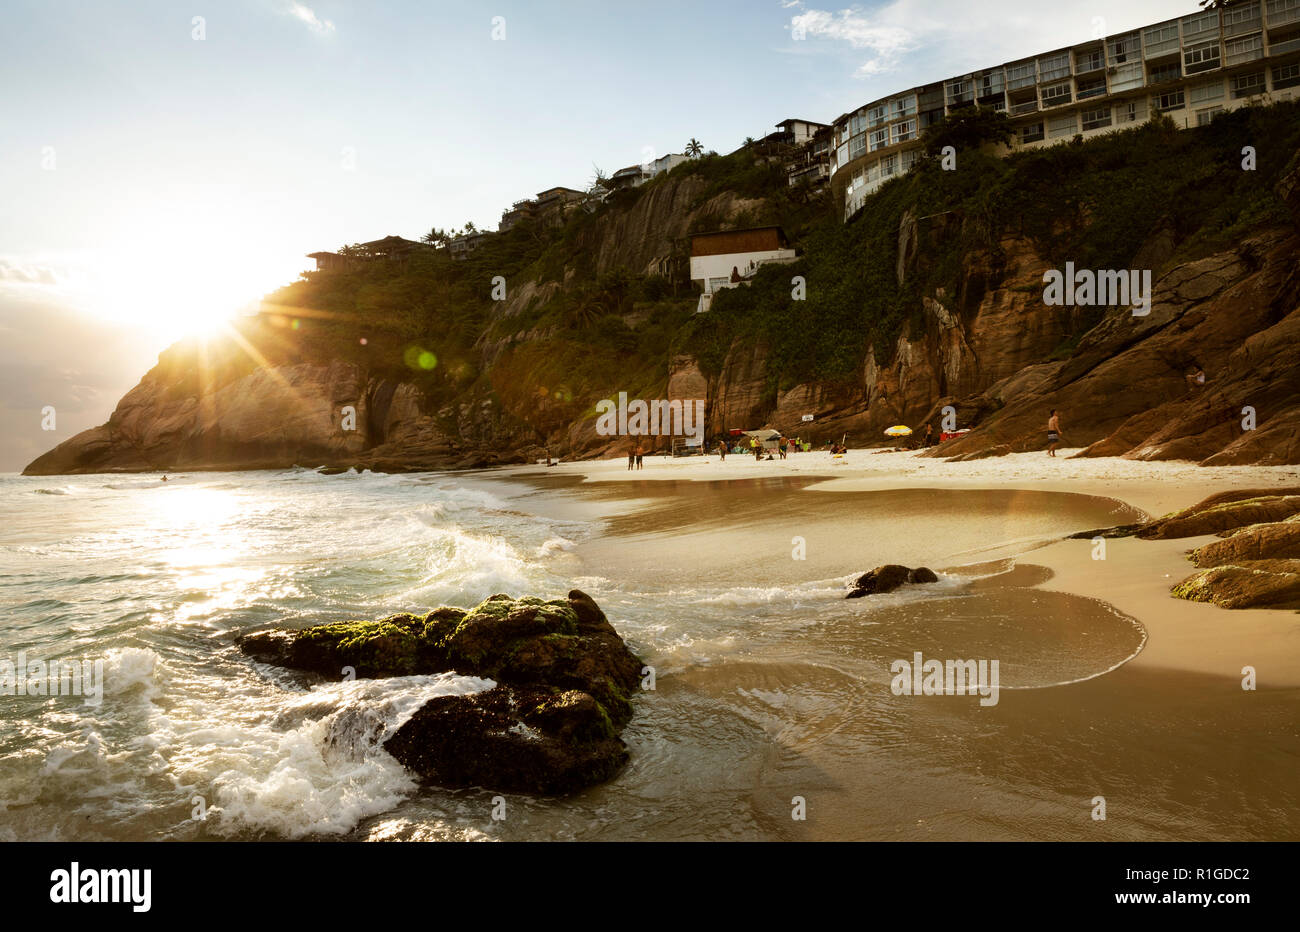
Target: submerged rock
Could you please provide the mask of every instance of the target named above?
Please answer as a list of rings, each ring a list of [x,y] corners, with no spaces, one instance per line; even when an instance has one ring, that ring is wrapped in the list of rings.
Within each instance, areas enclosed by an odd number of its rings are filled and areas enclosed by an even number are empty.
[[[566,793],[609,778],[628,758],[619,734],[632,716],[631,694],[639,686],[642,663],[628,648],[591,597],[575,589],[564,599],[546,600],[495,595],[469,610],[442,606],[424,615],[404,613],[378,620],[332,623],[295,631],[258,632],[240,639],[239,646],[245,653],[264,662],[338,678],[347,666],[364,678],[450,672],[496,679],[498,687],[476,695],[439,697],[428,702],[384,744],[397,759],[424,778],[446,786],[479,785],[521,792]]]
[[[905,584],[922,584],[938,582],[938,575],[926,567],[911,568],[901,565],[887,563],[857,577],[846,598],[858,598],[868,595],[885,593],[893,591]]]

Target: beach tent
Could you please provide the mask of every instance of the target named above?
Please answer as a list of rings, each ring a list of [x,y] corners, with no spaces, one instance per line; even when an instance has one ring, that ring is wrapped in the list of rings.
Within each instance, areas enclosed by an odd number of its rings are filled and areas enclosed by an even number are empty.
[[[773,429],[760,429],[758,430],[749,430],[744,432],[747,437],[757,439],[765,451],[776,450],[781,433]]]

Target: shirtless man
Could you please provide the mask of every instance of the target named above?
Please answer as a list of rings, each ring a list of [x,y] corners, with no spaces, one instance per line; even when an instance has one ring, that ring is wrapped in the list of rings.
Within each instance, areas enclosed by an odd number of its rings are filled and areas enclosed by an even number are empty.
[[[1056,409],[1052,409],[1050,415],[1047,427],[1047,437],[1049,444],[1047,452],[1049,456],[1055,457],[1055,453],[1060,437],[1060,426],[1059,415]]]

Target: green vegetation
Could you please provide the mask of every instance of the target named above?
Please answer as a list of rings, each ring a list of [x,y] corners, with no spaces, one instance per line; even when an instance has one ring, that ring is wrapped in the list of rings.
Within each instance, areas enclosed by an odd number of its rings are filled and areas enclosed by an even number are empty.
[[[911,172],[882,186],[849,223],[843,223],[831,194],[788,185],[783,167],[756,145],[725,156],[707,152],[640,187],[571,211],[562,223],[522,222],[506,233],[491,235],[465,261],[453,261],[444,249],[395,261],[364,262],[347,271],[310,274],[271,297],[269,313],[245,327],[247,338],[269,359],[339,360],[363,364],[372,375],[418,383],[435,407],[472,395],[489,398],[541,434],[564,428],[612,391],[660,393],[675,353],[695,354],[706,373],[717,373],[732,346],[761,343],[768,349],[768,396],[806,380],[853,379],[871,346],[884,363],[898,338],[920,323],[923,296],[937,296],[955,314],[971,314],[1001,273],[1007,236],[1028,241],[1047,267],[1127,268],[1140,258],[1155,270],[1235,244],[1254,230],[1290,222],[1273,186],[1300,144],[1300,104],[1281,104],[1226,113],[1204,128],[1176,130],[1163,118],[1130,130],[997,158],[991,150],[1007,136],[1005,117],[972,107],[930,130],[927,149],[956,148],[957,170],[944,172],[936,159],[923,159]],[[797,264],[761,269],[751,286],[718,294],[710,314],[694,315],[695,291],[686,280],[686,237],[673,244],[674,279],[609,267],[608,246],[620,236],[640,235],[622,221],[658,192],[691,218],[687,231],[780,224],[802,255]],[[917,221],[917,252],[901,283],[897,274],[901,223],[908,214]],[[505,278],[512,300],[492,301],[493,277]],[[1257,171],[1241,170],[1243,145],[1257,149]],[[806,300],[792,300],[791,277],[806,279]],[[1056,356],[1069,357],[1083,329],[1064,339]],[[246,358],[233,352],[227,361],[233,372]],[[442,243],[447,234],[435,228],[427,238]]]

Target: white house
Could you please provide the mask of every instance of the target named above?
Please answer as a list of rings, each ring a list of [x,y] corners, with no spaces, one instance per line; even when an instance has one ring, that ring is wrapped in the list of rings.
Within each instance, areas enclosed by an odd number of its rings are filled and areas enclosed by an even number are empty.
[[[708,311],[714,294],[723,289],[749,283],[759,268],[769,263],[786,263],[795,261],[798,253],[788,245],[783,229],[777,225],[748,229],[698,234],[691,236],[690,278],[703,289],[696,312]]]

